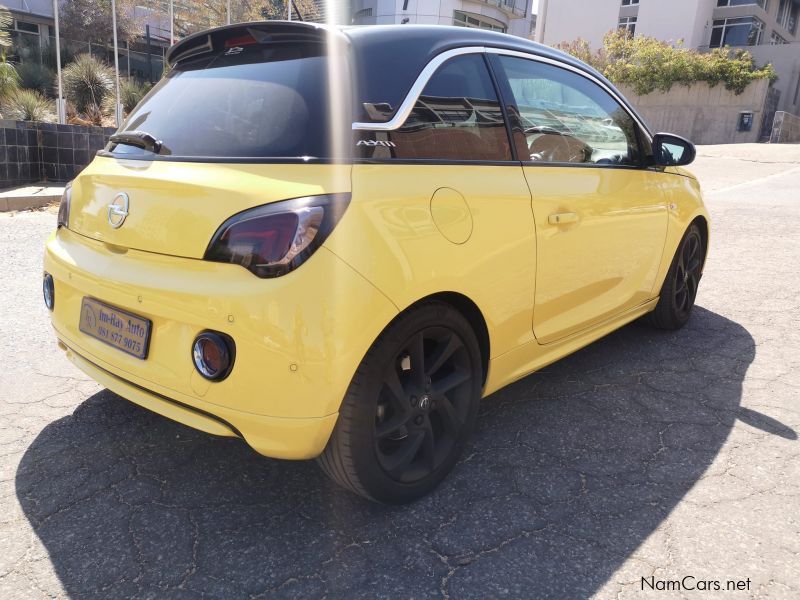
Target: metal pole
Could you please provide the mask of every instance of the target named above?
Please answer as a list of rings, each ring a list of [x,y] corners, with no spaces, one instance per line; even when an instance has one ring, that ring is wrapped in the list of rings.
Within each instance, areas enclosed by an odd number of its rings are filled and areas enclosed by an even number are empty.
[[[174,43],[175,39],[174,38],[174,0],[169,0],[169,9],[170,31],[170,47]]]
[[[535,42],[544,43],[548,14],[548,0],[540,0],[539,4],[535,37]]]
[[[152,54],[151,42],[150,27],[148,23],[146,26],[146,52],[147,62],[148,78],[148,82],[152,84],[153,83]]]
[[[112,19],[113,35],[114,57],[115,70],[116,90],[116,99],[115,108],[116,124],[118,128],[121,125],[122,119],[122,114],[120,98],[120,87],[118,47],[116,9],[116,0],[112,0]]]
[[[287,0],[287,20],[290,21],[292,20],[292,0]]]
[[[230,25],[231,23],[231,4],[230,0],[227,0],[227,24]]]
[[[63,125],[66,120],[65,102],[63,98],[60,47],[59,11],[58,6],[58,0],[53,0],[55,36],[56,51],[57,73],[57,85],[58,89],[57,108],[58,122]]]

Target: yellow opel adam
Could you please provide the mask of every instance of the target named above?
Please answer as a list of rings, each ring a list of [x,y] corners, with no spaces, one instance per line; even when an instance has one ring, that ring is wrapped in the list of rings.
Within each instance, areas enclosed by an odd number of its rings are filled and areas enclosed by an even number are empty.
[[[679,167],[694,160],[694,148],[687,140],[664,134],[652,135],[636,112],[603,76],[560,52],[511,36],[463,28],[407,26],[331,29],[303,23],[269,22],[228,26],[189,36],[169,50],[170,72],[135,109],[110,143],[64,193],[56,230],[46,245],[44,295],[60,345],[78,367],[119,395],[172,419],[213,434],[241,437],[261,455],[289,459],[316,458],[328,476],[356,493],[381,502],[408,502],[432,490],[453,467],[475,421],[479,399],[649,312],[655,326],[674,330],[688,321],[704,265],[709,225],[697,181]]]

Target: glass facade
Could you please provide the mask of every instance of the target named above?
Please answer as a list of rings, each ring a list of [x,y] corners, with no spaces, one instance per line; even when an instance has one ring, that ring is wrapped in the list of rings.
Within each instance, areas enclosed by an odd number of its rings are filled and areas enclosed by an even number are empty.
[[[459,26],[485,29],[505,33],[507,29],[506,25],[488,17],[472,13],[468,13],[456,10],[453,17],[453,24]]]
[[[751,5],[757,5],[766,10],[768,10],[768,0],[717,0],[717,6],[720,7],[734,6]]]
[[[778,24],[795,36],[797,29],[798,14],[800,11],[800,6],[792,0],[781,0],[778,11]]]
[[[764,23],[755,17],[744,17],[742,18],[716,19],[713,23],[710,45],[711,48],[729,46],[755,46],[760,44],[764,26]]]

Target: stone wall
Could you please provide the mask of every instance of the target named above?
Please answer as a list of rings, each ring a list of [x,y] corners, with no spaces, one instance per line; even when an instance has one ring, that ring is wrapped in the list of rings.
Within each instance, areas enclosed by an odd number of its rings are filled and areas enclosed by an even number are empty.
[[[115,128],[91,127],[46,123],[0,120],[0,188],[10,187],[43,181],[64,182],[71,180],[91,161],[97,151],[106,145],[110,136],[114,133]]]
[[[642,115],[653,132],[668,132],[683,136],[698,144],[719,144],[755,142],[759,141],[769,85],[768,80],[759,80],[750,84],[740,96],[720,85],[712,87],[705,83],[697,83],[690,86],[675,85],[669,92],[656,91],[641,97],[625,86],[620,86],[620,90]],[[739,115],[743,111],[754,112],[753,126],[749,132],[738,132]]]

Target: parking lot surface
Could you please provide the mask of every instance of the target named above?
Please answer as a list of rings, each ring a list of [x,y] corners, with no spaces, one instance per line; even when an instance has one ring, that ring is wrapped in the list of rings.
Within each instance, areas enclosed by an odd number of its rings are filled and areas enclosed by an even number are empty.
[[[430,496],[406,508],[370,505],[327,481],[313,462],[283,462],[261,458],[237,440],[215,438],[168,421],[105,391],[71,366],[56,347],[40,292],[42,244],[55,223],[53,210],[0,215],[0,334],[5,350],[0,391],[0,598],[236,598],[240,597],[453,598],[531,598],[800,597],[800,327],[800,146],[703,147],[694,169],[703,182],[714,223],[710,255],[693,319],[683,331],[665,334],[637,322],[490,397],[483,404],[474,438],[453,474]],[[659,582],[737,581],[748,588],[739,592],[658,591]]]

